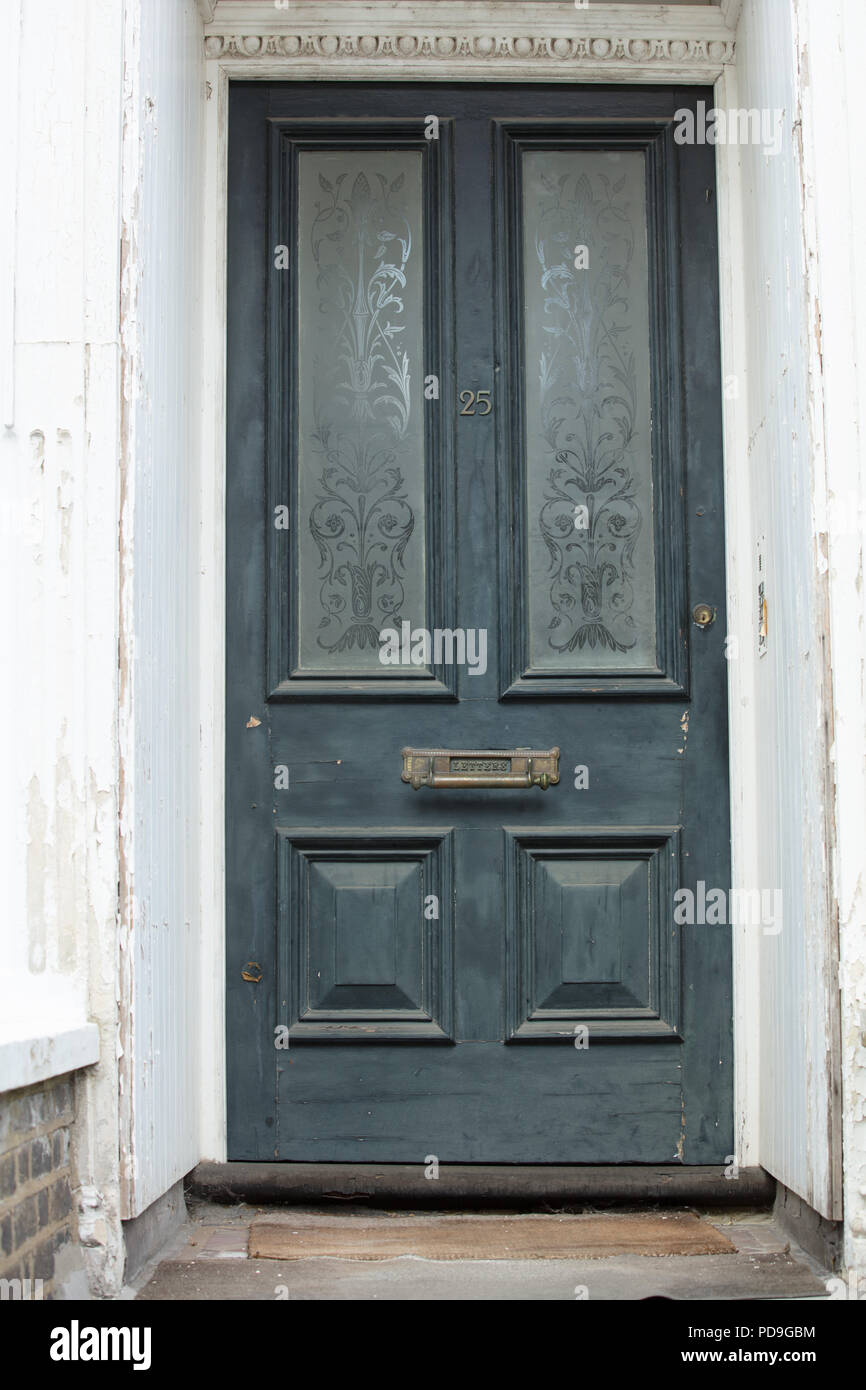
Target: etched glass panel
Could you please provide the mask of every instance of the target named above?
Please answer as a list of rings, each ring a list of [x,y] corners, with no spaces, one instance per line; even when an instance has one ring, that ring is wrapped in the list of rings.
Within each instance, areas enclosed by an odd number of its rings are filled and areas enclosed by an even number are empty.
[[[402,676],[406,668],[380,664],[380,632],[405,622],[425,628],[425,467],[422,410],[423,275],[421,154],[417,151],[301,151],[298,178],[298,391],[297,480],[299,632],[299,668],[309,672]]]
[[[523,156],[523,215],[527,545],[528,579],[527,610],[530,668],[558,673],[656,667],[656,605],[653,546],[650,351],[645,163],[642,152],[568,151],[527,151]]]

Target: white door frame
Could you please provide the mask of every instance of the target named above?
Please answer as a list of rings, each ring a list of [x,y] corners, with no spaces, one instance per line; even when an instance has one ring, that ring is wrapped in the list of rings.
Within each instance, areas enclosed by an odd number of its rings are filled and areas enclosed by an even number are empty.
[[[736,9],[735,0],[725,0],[725,7],[591,4],[583,13],[571,3],[510,5],[501,2],[332,4],[295,0],[286,5],[199,0],[205,23],[206,74],[208,86],[204,201],[203,444],[201,537],[200,650],[202,681],[202,816],[201,833],[202,983],[201,1155],[220,1160],[226,1157],[224,1022],[224,822],[226,261],[228,81],[394,80],[714,84],[716,106],[737,105],[734,36],[725,19]],[[730,752],[733,886],[760,884],[756,831],[759,813],[751,777],[755,751],[753,716],[754,643],[746,640],[739,660],[729,662]],[[758,1163],[759,1049],[758,940],[753,930],[734,931],[735,1101],[736,1159],[741,1166]],[[752,632],[753,553],[745,411],[736,399],[724,402],[728,631]],[[737,148],[717,147],[724,379],[743,369],[746,311],[736,270],[740,248],[740,186]]]

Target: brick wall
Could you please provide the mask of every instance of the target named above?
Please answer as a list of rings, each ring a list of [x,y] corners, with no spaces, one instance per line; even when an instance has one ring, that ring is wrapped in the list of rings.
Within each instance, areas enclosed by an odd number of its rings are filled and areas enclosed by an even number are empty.
[[[77,1240],[76,1216],[73,1198],[74,1179],[70,1155],[70,1132],[73,1121],[73,1080],[69,1075],[0,1096],[0,1279],[42,1280],[41,1296],[47,1300],[55,1295],[56,1261],[64,1247]],[[31,1288],[39,1297],[39,1286],[31,1284]]]

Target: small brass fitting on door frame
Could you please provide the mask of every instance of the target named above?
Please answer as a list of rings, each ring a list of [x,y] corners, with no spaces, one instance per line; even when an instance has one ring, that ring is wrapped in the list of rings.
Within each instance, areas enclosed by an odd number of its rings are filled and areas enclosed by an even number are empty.
[[[692,611],[692,618],[694,622],[699,628],[704,629],[708,628],[715,620],[716,616],[716,609],[704,603],[695,606]]]

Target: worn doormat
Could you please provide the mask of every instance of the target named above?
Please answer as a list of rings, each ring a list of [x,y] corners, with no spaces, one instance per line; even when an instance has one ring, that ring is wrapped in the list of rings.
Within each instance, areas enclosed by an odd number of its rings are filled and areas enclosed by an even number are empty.
[[[736,1253],[730,1241],[709,1223],[690,1213],[501,1216],[473,1215],[352,1217],[286,1213],[281,1219],[261,1217],[250,1225],[249,1254],[250,1258],[297,1259],[329,1257],[359,1260],[378,1260],[409,1256],[430,1260],[585,1259],[630,1254],[649,1256],[699,1255]]]

